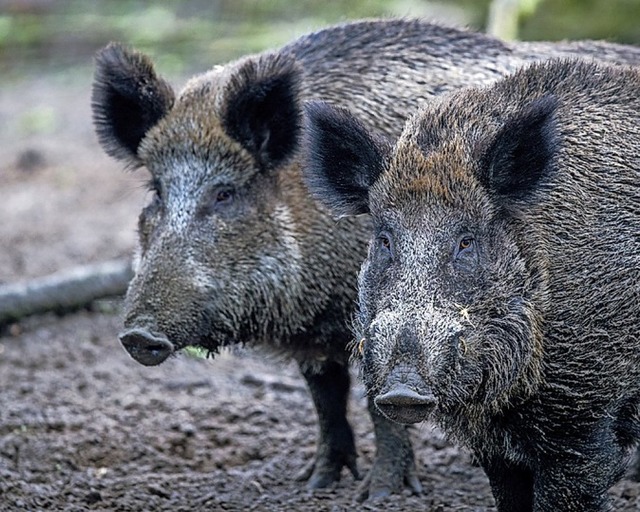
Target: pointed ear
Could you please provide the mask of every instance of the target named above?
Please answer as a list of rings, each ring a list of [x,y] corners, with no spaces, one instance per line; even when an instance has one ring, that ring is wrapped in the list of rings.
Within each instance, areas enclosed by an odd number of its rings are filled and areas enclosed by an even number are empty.
[[[298,146],[300,134],[301,114],[299,100],[300,71],[293,57],[272,54],[256,60],[247,60],[230,79],[223,115],[223,124],[228,134],[250,152],[263,168],[273,168],[285,162],[294,152]]]
[[[361,122],[346,109],[333,107],[323,102],[310,102],[305,105],[306,116],[305,139],[305,163],[303,170],[307,185],[314,196],[338,216],[346,216],[357,215],[369,212],[368,192],[383,170],[385,156],[388,150],[388,142],[370,133]]]
[[[97,53],[95,59],[96,65],[92,93],[93,121],[99,141],[106,153],[117,159],[127,161],[132,168],[141,165],[137,155],[139,144],[145,135],[172,107],[174,100],[174,92],[168,83],[156,75],[150,59],[142,54],[127,49],[121,45],[112,43]]]
[[[553,163],[557,142],[557,128],[554,114],[557,108],[558,102],[554,96],[547,95],[533,101],[504,124],[495,137],[481,161],[480,177],[485,186],[491,191],[499,195],[514,198],[523,198],[535,189],[538,183],[553,170]]]

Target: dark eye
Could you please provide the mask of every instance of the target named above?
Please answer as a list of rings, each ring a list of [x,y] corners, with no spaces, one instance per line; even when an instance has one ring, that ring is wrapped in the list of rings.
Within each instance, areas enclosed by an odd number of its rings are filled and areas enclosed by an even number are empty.
[[[224,188],[220,188],[215,191],[215,198],[214,200],[216,205],[224,205],[229,204],[233,202],[234,196],[234,189],[226,187]]]
[[[460,242],[459,246],[459,250],[462,251],[471,248],[473,241],[473,239],[469,238],[463,238]]]
[[[162,199],[162,188],[159,180],[155,178],[147,182],[147,187],[150,192],[153,192],[153,196],[152,201],[155,202],[160,202]]]
[[[162,206],[163,201],[160,188],[152,187],[154,188],[148,187],[152,195],[150,200],[146,206],[143,210],[141,215],[145,217],[159,211]]]
[[[393,245],[391,237],[388,233],[382,232],[377,237],[377,243],[380,248],[389,255],[393,255]]]
[[[455,256],[458,257],[463,256],[463,255],[472,251],[474,247],[475,241],[473,237],[469,236],[465,236],[460,239],[458,245]]]

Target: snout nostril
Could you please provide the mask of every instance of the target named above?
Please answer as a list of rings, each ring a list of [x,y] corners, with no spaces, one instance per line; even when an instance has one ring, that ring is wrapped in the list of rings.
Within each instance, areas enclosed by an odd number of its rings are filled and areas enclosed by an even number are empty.
[[[174,349],[172,343],[165,338],[159,337],[152,334],[145,330],[133,328],[125,332],[120,335],[120,340],[123,346],[130,355],[138,362],[146,366],[153,366],[161,363],[168,358]]]
[[[398,384],[388,391],[375,397],[374,402],[377,408],[387,417],[393,421],[400,423],[416,423],[425,420],[429,415],[436,405],[437,401],[434,395],[428,391],[424,393],[416,391],[403,384]]]

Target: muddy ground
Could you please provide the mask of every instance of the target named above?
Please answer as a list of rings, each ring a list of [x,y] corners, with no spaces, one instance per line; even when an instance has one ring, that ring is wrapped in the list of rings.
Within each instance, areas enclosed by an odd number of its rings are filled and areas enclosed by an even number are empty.
[[[219,510],[312,511],[375,510],[476,511],[494,510],[488,484],[482,471],[471,464],[469,454],[449,444],[438,431],[425,424],[413,430],[419,474],[426,490],[421,498],[404,494],[360,505],[353,501],[358,483],[346,472],[336,488],[311,493],[291,478],[314,454],[316,420],[309,396],[295,366],[271,360],[254,352],[225,353],[213,361],[181,355],[156,368],[141,367],[126,354],[115,338],[120,327],[119,301],[95,304],[93,309],[61,317],[46,314],[7,328],[0,339],[0,511],[178,511]],[[11,282],[86,263],[130,255],[134,245],[136,216],[145,199],[145,171],[127,174],[100,153],[89,120],[90,69],[80,79],[61,76],[34,77],[3,86],[0,101],[0,282]],[[361,472],[370,468],[375,442],[359,384],[352,392],[350,418],[356,432]],[[618,511],[640,510],[640,484],[627,478],[613,489]]]

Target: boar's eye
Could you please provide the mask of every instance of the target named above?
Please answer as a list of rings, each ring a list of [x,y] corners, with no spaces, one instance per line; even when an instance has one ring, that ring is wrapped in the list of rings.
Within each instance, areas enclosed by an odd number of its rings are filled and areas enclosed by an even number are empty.
[[[376,241],[378,246],[382,252],[389,256],[393,256],[393,244],[392,239],[389,233],[383,232],[376,237]]]
[[[147,188],[152,194],[151,199],[147,205],[143,210],[141,214],[141,217],[143,220],[152,215],[158,212],[162,208],[163,198],[162,189],[159,181],[155,179],[148,183]]]
[[[214,192],[214,197],[213,201],[215,207],[221,207],[229,205],[233,202],[235,194],[234,188],[226,186],[218,188]]]
[[[148,190],[154,193],[153,202],[158,202],[162,201],[162,189],[161,184],[159,180],[154,178],[148,182],[147,186]]]
[[[475,245],[475,239],[469,235],[465,235],[459,240],[458,245],[455,252],[455,258],[457,259],[466,255],[474,251]]]
[[[198,210],[198,214],[204,216],[208,216],[212,214],[232,214],[234,210],[229,208],[236,202],[236,191],[233,187],[226,185],[215,188],[209,192],[204,204]]]

